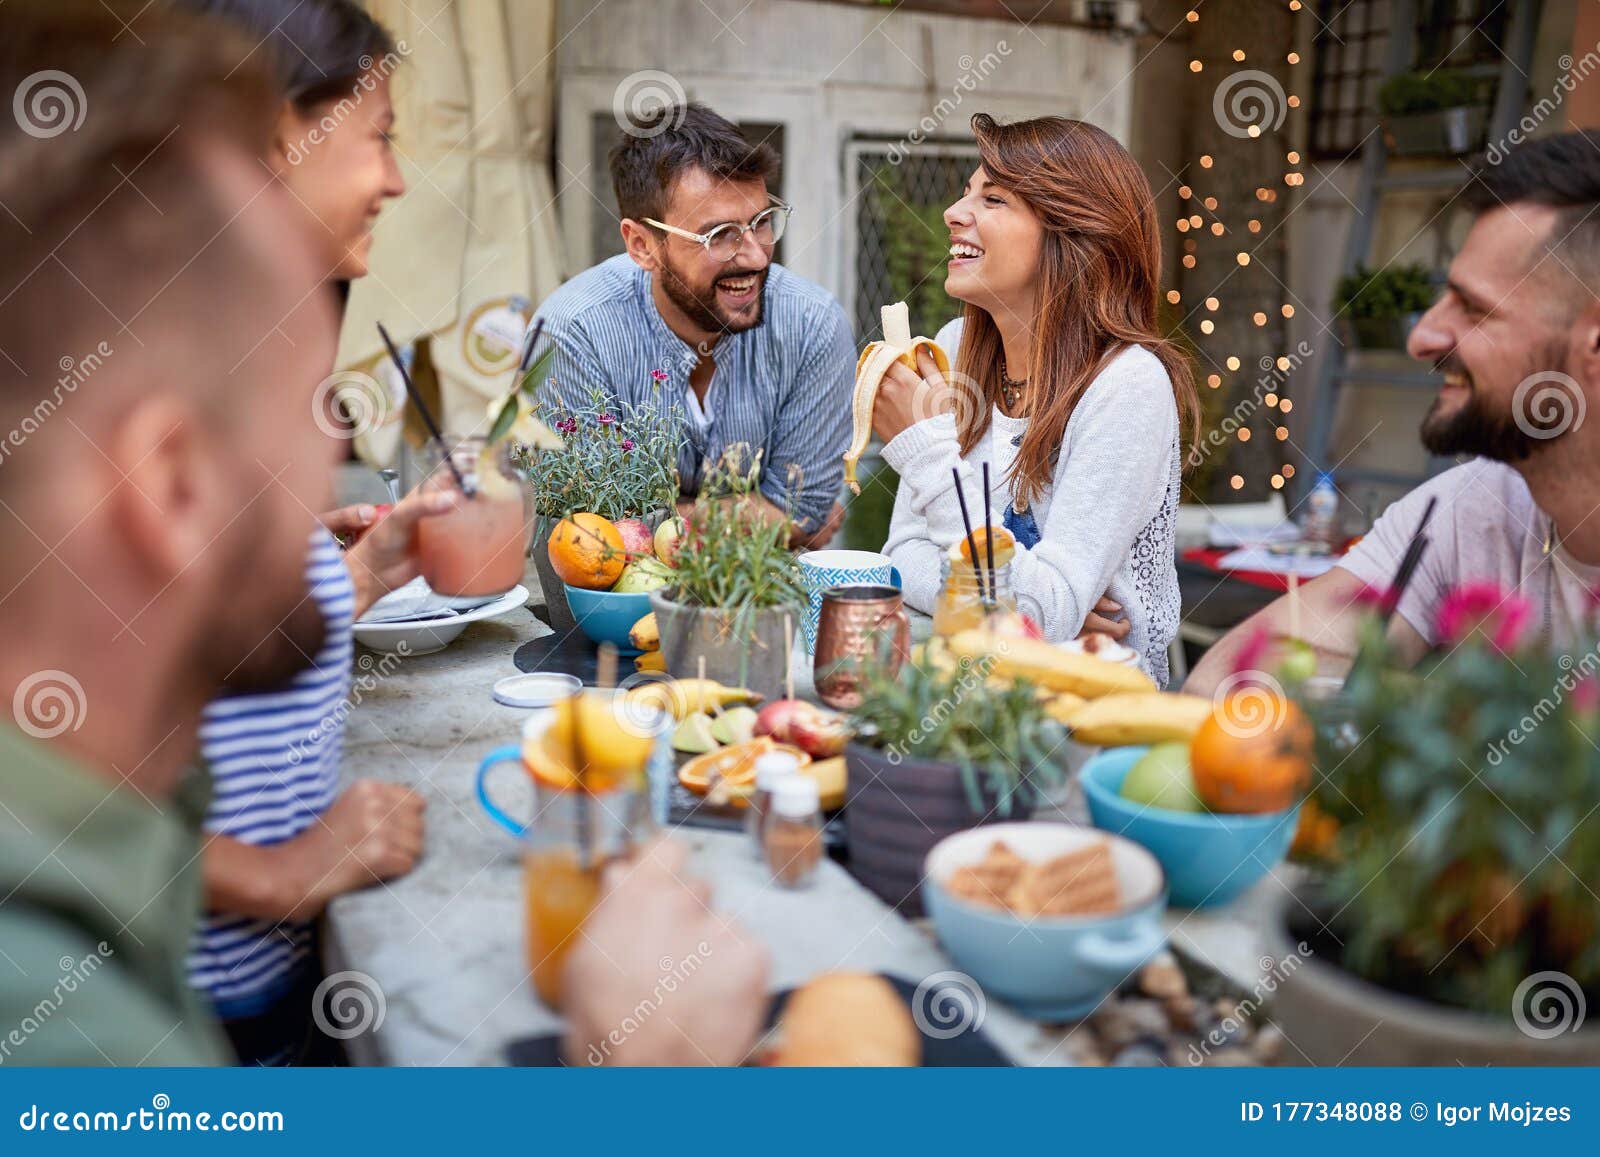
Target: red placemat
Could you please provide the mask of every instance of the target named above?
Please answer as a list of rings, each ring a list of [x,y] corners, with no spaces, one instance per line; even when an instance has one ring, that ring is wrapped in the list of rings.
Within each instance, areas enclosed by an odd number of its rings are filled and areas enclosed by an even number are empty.
[[[1220,560],[1232,552],[1232,548],[1194,548],[1181,552],[1180,556],[1184,561],[1200,565],[1220,575],[1224,575],[1259,587],[1277,592],[1285,592],[1288,588],[1288,579],[1286,575],[1260,571],[1228,569],[1220,566]]]

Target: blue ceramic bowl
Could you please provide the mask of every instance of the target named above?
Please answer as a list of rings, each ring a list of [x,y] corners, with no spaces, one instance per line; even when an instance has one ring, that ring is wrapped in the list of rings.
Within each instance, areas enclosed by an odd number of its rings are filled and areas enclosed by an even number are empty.
[[[923,900],[942,944],[956,965],[978,983],[988,997],[1002,1000],[1031,1017],[1056,1023],[1086,1016],[1164,945],[1165,883],[1160,865],[1144,848],[1119,837],[1076,825],[1042,822],[988,824],[953,834],[934,846],[924,862]],[[997,839],[1025,859],[1040,863],[1092,843],[1108,840],[1125,907],[1107,916],[1023,917],[956,898],[944,886],[956,869],[982,860]]]
[[[1297,825],[1299,805],[1287,811],[1258,815],[1230,815],[1182,812],[1136,804],[1119,796],[1123,780],[1136,762],[1150,749],[1142,745],[1107,749],[1087,762],[1079,772],[1094,826],[1129,838],[1152,852],[1165,870],[1172,904],[1185,907],[1211,907],[1233,899],[1280,863],[1287,854]]]
[[[629,631],[638,620],[651,612],[650,593],[623,593],[590,590],[563,583],[569,608],[579,627],[588,638],[595,643],[610,642],[618,648],[619,654],[633,656],[641,653],[629,641]]]

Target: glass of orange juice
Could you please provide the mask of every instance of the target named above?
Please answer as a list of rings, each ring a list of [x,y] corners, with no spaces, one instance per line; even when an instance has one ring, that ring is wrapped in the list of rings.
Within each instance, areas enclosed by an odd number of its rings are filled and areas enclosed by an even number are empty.
[[[671,751],[665,739],[669,721],[660,711],[626,706],[618,693],[591,689],[538,712],[525,723],[521,745],[492,751],[479,767],[477,789],[480,801],[493,819],[521,840],[525,890],[527,963],[538,997],[550,1007],[561,1007],[561,970],[599,896],[602,870],[608,862],[626,857],[653,832],[647,768],[659,761],[670,775]],[[496,763],[519,761],[533,784],[532,820],[519,824],[488,797],[485,776]]]
[[[476,602],[508,592],[522,580],[533,521],[531,486],[509,458],[510,442],[488,444],[480,437],[457,438],[446,434],[452,472],[439,441],[427,447],[425,488],[459,490],[457,471],[473,493],[450,513],[424,519],[417,526],[419,560],[423,576],[436,595]]]

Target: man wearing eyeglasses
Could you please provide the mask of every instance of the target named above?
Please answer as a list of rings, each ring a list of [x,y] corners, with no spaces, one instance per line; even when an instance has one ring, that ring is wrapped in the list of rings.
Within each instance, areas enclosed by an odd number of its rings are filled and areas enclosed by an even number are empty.
[[[663,108],[631,122],[609,161],[627,251],[574,277],[547,299],[538,312],[557,351],[550,378],[538,388],[542,409],[586,407],[597,386],[607,398],[635,406],[652,405],[681,414],[686,439],[678,463],[683,508],[727,447],[741,444],[762,452],[761,494],[769,517],[791,519],[793,546],[822,545],[835,534],[844,516],[838,498],[850,426],[855,347],[845,313],[829,293],[771,260],[791,209],[767,191],[778,160],[769,145],[749,143],[733,124],[697,102]]]

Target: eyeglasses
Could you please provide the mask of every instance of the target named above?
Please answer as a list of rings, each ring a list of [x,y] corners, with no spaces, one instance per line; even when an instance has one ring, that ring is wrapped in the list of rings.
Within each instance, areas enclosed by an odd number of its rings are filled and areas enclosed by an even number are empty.
[[[666,232],[700,244],[712,259],[719,262],[726,262],[733,259],[741,249],[746,234],[752,234],[759,245],[765,248],[773,247],[783,235],[792,207],[772,196],[773,205],[759,213],[746,225],[729,222],[715,227],[705,234],[699,234],[650,218],[645,218],[645,223]]]

